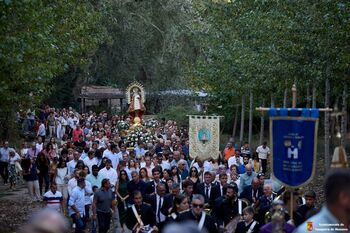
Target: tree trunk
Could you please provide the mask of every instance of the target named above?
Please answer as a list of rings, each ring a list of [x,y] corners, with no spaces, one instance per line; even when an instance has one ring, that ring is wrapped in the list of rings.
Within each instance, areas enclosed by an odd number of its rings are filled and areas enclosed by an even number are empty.
[[[287,108],[287,95],[288,93],[287,88],[285,88],[284,93],[283,104],[283,108]]]
[[[252,135],[253,119],[253,93],[251,89],[250,92],[250,99],[249,116],[249,127],[248,138],[248,142],[250,147],[250,151],[252,151],[251,144],[252,146]]]
[[[259,141],[259,145],[262,145],[264,138],[264,113],[262,110],[260,113],[260,130]],[[264,108],[265,102],[265,100],[263,100],[262,108],[263,106]]]
[[[233,129],[232,136],[235,142],[235,140],[237,127],[238,115],[239,106],[237,104],[236,106],[234,120]]]
[[[337,115],[332,116],[332,114],[330,114],[330,141],[333,143],[337,144],[337,141],[336,134],[339,130],[340,132],[338,117]],[[333,107],[333,113],[338,113],[339,109],[338,108],[339,98],[337,97]]]
[[[310,86],[308,82],[306,89],[307,87],[306,92],[306,100],[307,100],[306,104],[306,108],[310,108],[311,101],[310,94]]]
[[[240,139],[240,145],[242,145],[244,133],[244,121],[245,105],[245,98],[243,94],[242,97],[242,101],[241,106],[242,104],[241,115],[241,123],[240,132],[240,136],[239,141]]]
[[[313,84],[312,95],[312,108],[316,108],[316,101],[317,93],[316,86],[317,85]]]
[[[273,96],[271,94],[271,108],[274,108],[275,106],[275,104]]]
[[[341,124],[341,145],[345,147],[347,145],[345,145],[347,133],[346,123],[347,113],[347,96],[346,87],[345,85],[343,92],[343,94],[342,99],[343,99],[342,103],[342,107]]]
[[[325,152],[324,150],[325,156],[325,172],[326,170],[326,173],[330,166],[330,160],[331,162],[330,155],[330,131],[330,124],[329,120],[330,116],[329,112],[325,112],[324,126],[325,142],[324,141],[325,148]],[[326,79],[325,88],[325,108],[327,108],[329,107],[330,99],[329,101],[330,91],[330,86],[328,78]]]

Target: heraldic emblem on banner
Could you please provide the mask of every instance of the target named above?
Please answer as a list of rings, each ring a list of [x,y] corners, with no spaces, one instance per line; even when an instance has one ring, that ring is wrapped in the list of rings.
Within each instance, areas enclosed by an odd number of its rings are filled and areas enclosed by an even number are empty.
[[[288,113],[287,109],[281,109],[281,111],[276,111],[276,109],[270,109],[270,129],[272,162],[272,173],[274,177],[287,187],[299,187],[306,184],[311,181],[314,175],[316,162],[317,137],[318,119],[318,109],[304,109],[301,113],[296,111]]]
[[[219,140],[220,130],[219,132],[220,124],[220,118],[217,116],[189,116],[189,149],[190,149],[189,153],[191,158],[193,159],[197,157],[201,158],[203,161],[210,158],[217,159],[219,155]]]

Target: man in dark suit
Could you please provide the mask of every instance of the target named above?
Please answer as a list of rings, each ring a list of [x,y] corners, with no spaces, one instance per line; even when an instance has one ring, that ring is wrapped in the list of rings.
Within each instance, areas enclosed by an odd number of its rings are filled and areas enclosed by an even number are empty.
[[[126,216],[126,225],[130,230],[135,231],[141,227],[141,225],[146,226],[150,226],[148,227],[155,229],[153,230],[158,230],[156,226],[156,218],[151,206],[148,204],[143,203],[142,196],[141,192],[137,190],[133,192],[133,199],[134,205],[128,208]],[[133,206],[134,206],[138,216],[136,217],[133,208]],[[137,217],[140,216],[139,220]]]
[[[261,186],[258,178],[253,178],[251,185],[245,187],[240,195],[240,198],[244,198],[248,200],[251,204],[255,204],[263,194],[263,190]]]
[[[127,185],[127,190],[130,196],[129,201],[130,204],[132,204],[133,198],[132,194],[133,196],[134,191],[138,190],[139,191],[143,194],[141,195],[145,195],[146,185],[146,183],[142,180],[140,179],[139,174],[137,171],[132,171],[131,173],[132,179]]]
[[[197,185],[195,194],[201,194],[205,199],[205,207],[207,208],[211,208],[213,205],[215,201],[220,195],[220,191],[219,187],[212,184],[212,173],[208,171],[207,170],[204,174],[204,183],[201,183]]]
[[[226,187],[228,184],[227,182],[228,178],[226,173],[224,172],[223,172],[219,174],[219,181],[221,182],[218,182],[219,191],[219,193],[220,191],[219,196],[224,196],[226,192]]]
[[[247,205],[247,204],[241,200],[237,198],[238,194],[238,187],[235,185],[231,185],[231,184],[226,186],[226,191],[225,198],[220,201],[219,200],[216,204],[218,205],[214,208],[215,211],[213,215],[215,215],[217,219],[216,219],[219,226],[225,226],[232,220],[237,217],[241,212],[241,215],[243,210]]]
[[[256,216],[259,223],[261,224],[265,223],[265,214],[270,210],[273,200],[275,199],[277,195],[272,191],[272,185],[270,184],[265,184],[263,189],[264,195],[262,195],[259,199],[259,207],[258,215]]]
[[[146,190],[146,194],[149,195],[156,193],[156,188],[159,183],[161,183],[160,179],[161,171],[159,167],[156,167],[152,169],[152,172],[153,180],[147,183]],[[168,194],[168,188],[166,184],[166,191]]]
[[[218,232],[217,227],[213,218],[205,213],[203,210],[204,210],[204,198],[203,196],[198,194],[194,194],[192,199],[191,208],[190,210],[180,214],[176,220],[176,221],[180,222],[189,221],[194,221],[196,225],[197,224],[198,224],[198,228],[200,231],[205,228],[208,233],[216,233]]]
[[[166,219],[166,218],[169,214],[169,210],[171,209],[172,205],[172,197],[170,194],[166,195],[166,189],[165,184],[161,183],[159,183],[157,187],[157,192],[149,197],[148,203],[151,205],[152,209],[155,214],[158,227],[159,229],[163,223]]]

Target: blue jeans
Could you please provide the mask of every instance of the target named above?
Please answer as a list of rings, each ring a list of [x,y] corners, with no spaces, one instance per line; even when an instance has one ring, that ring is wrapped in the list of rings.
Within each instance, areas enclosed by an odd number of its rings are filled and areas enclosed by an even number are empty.
[[[97,224],[96,220],[92,220],[91,225],[91,233],[97,233]]]
[[[85,224],[84,219],[83,221],[83,216],[79,216],[81,217],[79,219],[75,213],[71,215],[71,219],[72,218],[74,223],[76,224],[75,233],[82,233],[84,232]]]

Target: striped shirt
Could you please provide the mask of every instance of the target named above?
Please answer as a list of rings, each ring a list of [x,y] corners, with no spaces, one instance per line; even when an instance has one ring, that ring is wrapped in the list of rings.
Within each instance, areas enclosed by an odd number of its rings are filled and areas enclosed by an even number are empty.
[[[51,190],[44,194],[44,198],[42,199],[46,202],[46,206],[47,208],[55,210],[59,212],[61,211],[60,207],[63,200],[62,193],[58,191],[57,190],[54,194]]]

